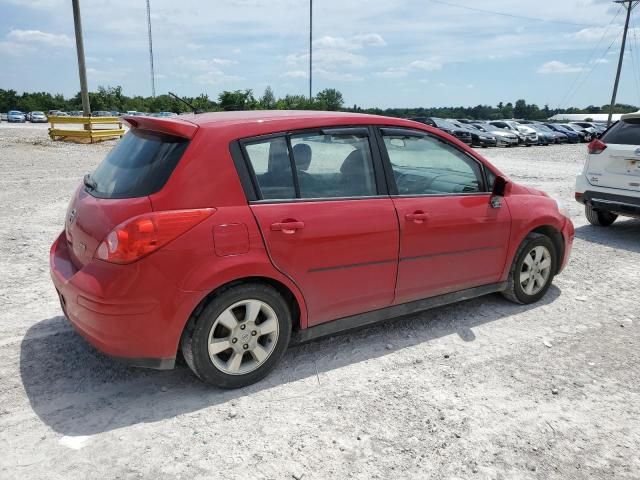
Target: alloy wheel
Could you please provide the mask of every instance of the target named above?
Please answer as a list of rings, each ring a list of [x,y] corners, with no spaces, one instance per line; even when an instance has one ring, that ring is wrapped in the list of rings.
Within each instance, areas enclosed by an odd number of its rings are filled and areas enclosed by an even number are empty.
[[[279,332],[279,325],[276,313],[267,303],[256,299],[247,299],[235,303],[223,311],[216,319],[210,331],[208,339],[208,350],[210,358],[215,367],[226,374],[235,375],[242,375],[252,372],[264,364],[273,352],[277,343]]]
[[[545,286],[550,278],[552,263],[550,251],[544,246],[536,246],[526,255],[522,264],[519,280],[523,291],[528,295],[534,295],[541,291]]]

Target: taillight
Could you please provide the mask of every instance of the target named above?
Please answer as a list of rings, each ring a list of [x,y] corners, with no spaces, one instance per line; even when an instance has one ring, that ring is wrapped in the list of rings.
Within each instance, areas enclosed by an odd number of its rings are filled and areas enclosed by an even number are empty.
[[[603,152],[607,147],[605,143],[598,139],[595,139],[589,143],[587,147],[588,149],[589,154],[599,154]]]
[[[167,211],[144,214],[129,219],[115,227],[106,237],[97,249],[95,257],[108,262],[122,264],[131,263],[160,248],[206,219],[216,211],[212,208],[200,209]]]

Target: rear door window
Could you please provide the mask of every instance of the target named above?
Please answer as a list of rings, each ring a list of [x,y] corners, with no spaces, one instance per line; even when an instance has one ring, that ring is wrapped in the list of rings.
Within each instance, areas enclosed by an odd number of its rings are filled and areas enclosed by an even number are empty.
[[[262,199],[271,200],[279,199],[283,200],[295,198],[296,194],[287,143],[285,137],[278,137],[272,139],[245,144],[245,149],[248,156],[259,187]]]
[[[640,145],[640,118],[635,119],[626,119],[618,122],[603,134],[601,140],[606,143],[625,145]]]
[[[188,140],[183,138],[154,132],[132,129],[117,144],[91,175],[95,188],[87,190],[94,196],[101,198],[132,198],[150,195],[160,190],[169,178],[189,144]]]
[[[377,192],[368,135],[338,135],[313,133],[309,134],[295,135],[291,137],[292,151],[295,162],[299,185],[301,198],[328,198],[374,196]]]
[[[361,128],[351,129],[339,129],[334,133],[329,129],[325,131],[293,134],[274,137],[263,140],[248,140],[242,143],[254,176],[260,200],[316,199],[365,197],[374,196],[378,194],[368,133],[366,129]]]

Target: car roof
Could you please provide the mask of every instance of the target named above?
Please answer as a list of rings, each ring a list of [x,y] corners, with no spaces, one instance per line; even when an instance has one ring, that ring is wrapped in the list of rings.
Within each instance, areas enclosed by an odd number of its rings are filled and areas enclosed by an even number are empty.
[[[295,110],[295,111],[280,110],[270,111],[251,111],[216,112],[175,116],[167,118],[143,119],[139,117],[125,117],[125,121],[134,125],[138,124],[142,128],[152,128],[161,127],[167,134],[172,130],[179,130],[190,138],[197,129],[214,129],[231,137],[243,138],[291,130],[300,130],[324,127],[373,124],[377,125],[402,126],[430,131],[436,130],[421,123],[409,120],[375,115],[344,112],[312,111]]]
[[[375,115],[344,112],[316,111],[294,110],[254,110],[252,111],[241,111],[219,112],[185,115],[183,118],[197,125],[202,126],[215,124],[216,125],[259,122],[272,122],[285,123],[291,121],[296,121],[305,120],[312,121],[319,119],[329,123],[347,123],[352,120],[356,123],[366,123],[366,119],[371,123],[380,123],[380,118],[388,118]]]

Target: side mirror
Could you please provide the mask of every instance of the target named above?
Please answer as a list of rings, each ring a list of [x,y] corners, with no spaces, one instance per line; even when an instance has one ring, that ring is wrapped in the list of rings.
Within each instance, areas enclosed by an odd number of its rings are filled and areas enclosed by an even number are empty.
[[[500,208],[502,203],[502,198],[504,197],[506,190],[507,182],[505,178],[501,176],[497,176],[494,182],[492,193],[490,200],[490,204],[492,208]]]

